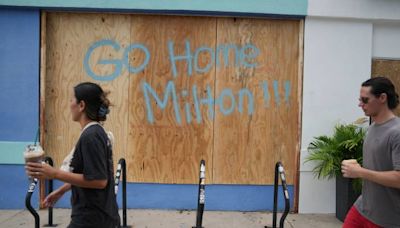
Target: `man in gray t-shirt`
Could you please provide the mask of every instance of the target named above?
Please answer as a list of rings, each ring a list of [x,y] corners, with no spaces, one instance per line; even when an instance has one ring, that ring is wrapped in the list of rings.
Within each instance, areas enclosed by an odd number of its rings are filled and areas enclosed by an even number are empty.
[[[360,106],[368,117],[370,116],[373,122],[369,128],[363,146],[363,166],[357,163],[346,162],[342,163],[342,171],[344,177],[353,178],[363,178],[363,183],[362,194],[358,199],[347,215],[343,226],[344,228],[367,227],[377,227],[400,228],[400,119],[394,115],[393,111],[397,106],[399,102],[398,96],[393,85],[389,79],[382,77],[378,77],[370,79],[363,83],[360,93]]]

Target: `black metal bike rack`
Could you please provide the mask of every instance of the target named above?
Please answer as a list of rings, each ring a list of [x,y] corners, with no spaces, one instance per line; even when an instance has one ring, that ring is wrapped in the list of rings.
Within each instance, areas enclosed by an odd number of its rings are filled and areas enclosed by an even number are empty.
[[[196,220],[196,226],[191,227],[193,228],[204,228],[202,225],[203,216],[205,203],[205,161],[201,159],[200,166],[199,184],[198,199],[197,213]]]
[[[45,225],[45,227],[53,227],[57,226],[57,224],[53,224],[53,207],[51,206],[49,207],[48,208],[48,224]],[[53,180],[51,179],[47,180],[46,181],[46,185],[45,183],[46,189],[46,194],[48,195],[53,192]],[[44,161],[51,166],[53,166],[53,161],[51,157],[46,157],[45,156]]]
[[[25,203],[26,207],[33,216],[35,221],[35,228],[39,228],[40,226],[40,219],[39,215],[33,207],[32,208],[31,202],[31,198],[34,191],[37,185],[38,181],[38,179],[34,178],[32,178],[28,190],[25,200]]]
[[[275,172],[274,191],[274,195],[273,216],[273,223],[272,228],[278,228],[277,225],[277,216],[278,198],[278,194],[279,176],[281,180],[283,194],[285,201],[285,206],[284,211],[281,217],[279,225],[279,228],[284,228],[284,222],[289,212],[290,208],[290,201],[289,194],[286,182],[285,172],[283,166],[281,162],[277,162],[275,168]],[[271,227],[265,226],[265,228],[269,228]]]
[[[115,195],[117,196],[119,185],[120,180],[121,176],[121,171],[122,173],[122,205],[123,209],[122,214],[123,214],[122,219],[122,228],[125,228],[132,227],[127,225],[127,201],[126,182],[126,162],[124,158],[121,158],[118,163],[115,179]]]

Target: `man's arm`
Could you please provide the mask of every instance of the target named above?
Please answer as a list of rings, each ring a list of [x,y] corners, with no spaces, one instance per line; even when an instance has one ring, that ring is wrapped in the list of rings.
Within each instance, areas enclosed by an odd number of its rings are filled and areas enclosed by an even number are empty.
[[[367,169],[362,167],[358,164],[343,164],[342,162],[342,172],[344,177],[351,178],[361,178],[384,186],[389,187],[400,189],[400,171],[375,171]]]
[[[368,180],[377,183],[384,186],[400,189],[400,171],[374,171],[363,168],[360,171],[360,178]]]

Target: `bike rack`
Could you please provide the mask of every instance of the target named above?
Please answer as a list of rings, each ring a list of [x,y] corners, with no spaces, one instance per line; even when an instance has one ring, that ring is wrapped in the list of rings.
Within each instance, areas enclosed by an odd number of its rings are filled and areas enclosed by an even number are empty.
[[[38,182],[38,179],[34,178],[32,180],[31,178],[31,183],[30,183],[27,194],[25,199],[25,203],[26,207],[33,216],[35,221],[35,228],[39,228],[40,226],[40,219],[39,215],[33,207],[32,208],[31,202],[31,198],[34,191]]]
[[[127,225],[127,201],[126,182],[126,162],[124,158],[121,158],[118,163],[115,179],[115,195],[117,196],[119,185],[120,180],[121,176],[121,171],[122,173],[122,205],[123,209],[122,224],[121,228],[127,228],[132,227]]]
[[[274,191],[274,195],[273,216],[273,223],[272,228],[284,228],[284,222],[289,212],[290,208],[290,202],[289,193],[287,187],[284,168],[281,162],[277,162],[275,168],[275,174]],[[278,197],[278,192],[279,178],[280,176],[282,187],[282,189],[285,201],[285,208],[280,220],[279,227],[277,227],[277,217]],[[265,228],[269,228],[271,227],[265,226]]]
[[[196,222],[196,226],[191,227],[193,228],[204,228],[202,225],[203,216],[205,203],[205,161],[201,159],[200,166],[199,182],[198,201],[197,211]]]
[[[58,224],[53,224],[53,207],[51,206],[52,207],[48,207],[48,224],[45,225],[45,227],[56,227],[57,225]],[[51,179],[47,180],[46,181],[46,185],[45,185],[47,189],[47,194],[49,194],[53,192],[53,180]],[[45,157],[44,161],[51,166],[53,166],[53,161],[51,157]]]

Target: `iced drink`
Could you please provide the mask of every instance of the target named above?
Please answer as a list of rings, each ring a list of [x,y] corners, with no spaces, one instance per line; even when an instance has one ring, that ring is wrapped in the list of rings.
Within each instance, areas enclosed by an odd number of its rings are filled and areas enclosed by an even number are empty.
[[[344,160],[343,159],[342,164],[358,164],[357,160],[355,159],[350,159],[348,160]]]
[[[24,155],[25,163],[29,162],[33,162],[40,163],[42,162],[44,156],[44,152],[41,146],[39,145],[28,145],[25,150]]]

